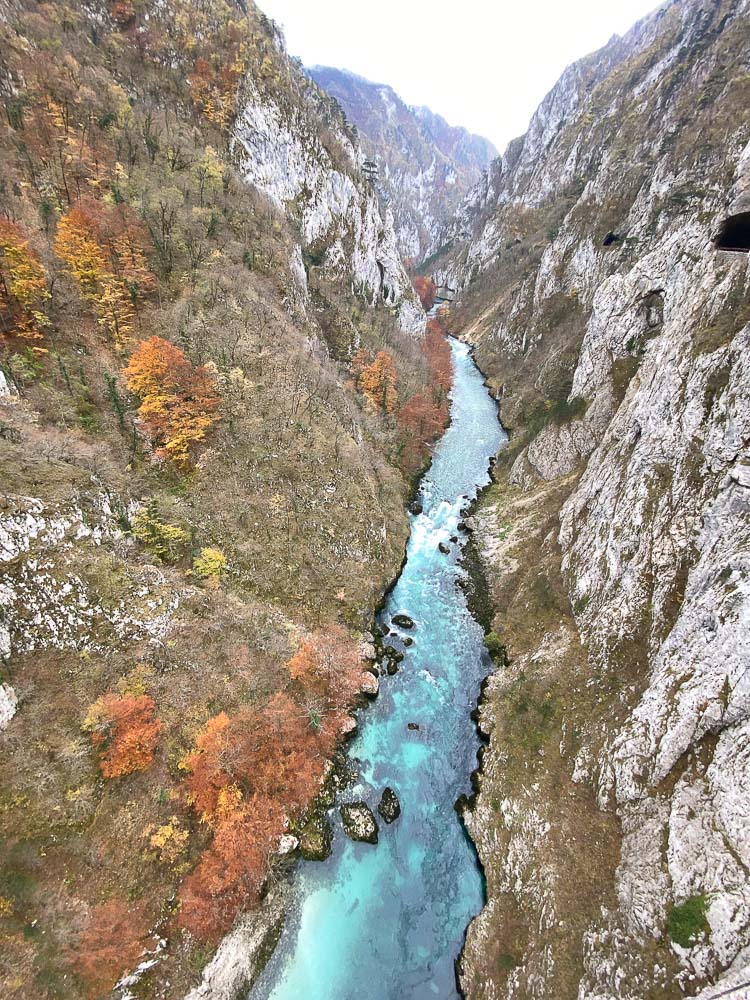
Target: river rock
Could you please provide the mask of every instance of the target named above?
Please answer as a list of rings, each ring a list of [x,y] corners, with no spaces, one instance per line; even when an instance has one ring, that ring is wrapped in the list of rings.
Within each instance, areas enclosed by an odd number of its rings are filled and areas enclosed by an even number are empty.
[[[409,616],[400,612],[392,617],[392,622],[398,627],[404,629],[410,629],[414,628],[415,624],[414,620]]]
[[[423,505],[418,501],[413,501],[409,506],[409,510],[412,514],[416,515],[420,515],[423,511]]]
[[[386,670],[387,674],[392,676],[396,674],[399,670],[399,666],[397,662],[389,659],[387,663]]]
[[[376,844],[378,840],[378,825],[372,812],[365,802],[360,801],[341,805],[340,812],[345,833],[353,840]]]
[[[441,542],[438,544],[438,548],[441,553],[446,555],[450,553],[450,547],[447,543]]]
[[[401,809],[399,800],[395,792],[388,785],[384,790],[377,808],[380,815],[387,824],[391,823],[400,816]]]
[[[464,532],[468,531],[468,528],[466,523],[464,520],[460,520],[457,525],[457,529],[462,532]]]
[[[362,693],[369,697],[373,698],[377,696],[379,692],[379,678],[366,670],[361,676],[361,685],[360,689]]]
[[[407,636],[401,640],[405,647],[410,647],[414,645],[414,641],[413,637]]]
[[[326,815],[320,811],[312,814],[300,832],[299,839],[299,846],[302,857],[308,860],[325,860],[331,852],[332,831]]]
[[[421,726],[417,723],[413,722],[409,722],[407,725],[408,730],[415,731],[419,731],[420,727]]]

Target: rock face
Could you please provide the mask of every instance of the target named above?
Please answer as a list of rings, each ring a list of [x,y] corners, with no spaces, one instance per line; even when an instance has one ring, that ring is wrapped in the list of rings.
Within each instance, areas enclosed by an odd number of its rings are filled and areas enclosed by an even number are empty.
[[[343,804],[340,809],[344,831],[352,840],[365,842],[373,844],[378,844],[378,825],[369,807],[363,802]]]
[[[394,822],[401,813],[401,808],[399,800],[392,788],[386,787],[383,792],[378,807],[378,812],[387,824]]]
[[[312,67],[307,73],[338,101],[350,121],[357,127],[363,150],[380,167],[377,185],[393,209],[398,247],[402,255],[420,261],[439,249],[444,220],[453,213],[497,152],[489,141],[458,127],[452,127],[427,108],[408,107],[389,86],[375,84],[349,72],[328,67]]]
[[[288,211],[300,228],[300,245],[293,270],[297,277],[297,296],[302,310],[309,306],[308,273],[311,266],[320,267],[324,278],[335,282],[347,278],[368,303],[383,302],[396,310],[402,330],[417,336],[424,332],[426,319],[403,267],[390,207],[382,212],[375,190],[362,179],[361,166],[363,156],[356,135],[331,122],[320,91],[312,84],[300,92],[297,103],[291,106],[275,101],[272,91],[262,88],[251,74],[245,81],[241,98],[242,110],[235,128],[235,147],[245,179],[269,198],[276,208]],[[328,128],[328,141],[322,138]]]
[[[679,996],[750,979],[750,866],[748,757],[750,753],[750,369],[750,277],[747,254],[718,252],[712,239],[744,194],[750,153],[746,58],[750,7],[746,0],[670,2],[596,54],[569,68],[539,108],[525,137],[512,143],[467,201],[457,224],[473,236],[438,267],[461,288],[458,312],[514,434],[472,523],[498,609],[496,624],[512,661],[488,683],[479,723],[489,736],[477,803],[466,819],[487,873],[488,905],[469,931],[460,975],[468,997],[502,998]],[[687,948],[677,945],[670,915],[677,906],[705,906],[706,934]]]

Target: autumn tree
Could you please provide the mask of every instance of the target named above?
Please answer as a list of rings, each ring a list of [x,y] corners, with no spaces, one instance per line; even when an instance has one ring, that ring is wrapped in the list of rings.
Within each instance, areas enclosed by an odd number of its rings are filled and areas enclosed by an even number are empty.
[[[342,628],[335,626],[309,634],[302,639],[296,652],[287,664],[287,671],[300,690],[300,701],[306,710],[312,726],[320,731],[328,725],[338,732],[355,695],[361,690],[362,666],[358,649]]]
[[[418,471],[427,459],[430,444],[434,441],[446,425],[448,414],[446,405],[438,406],[428,393],[416,393],[410,397],[398,413],[398,425],[401,432],[401,465],[407,473],[412,474]]]
[[[451,350],[440,318],[429,319],[423,341],[422,349],[429,366],[433,381],[433,386],[440,391],[434,393],[438,405],[451,389],[453,382],[453,368]]]
[[[429,311],[433,306],[435,302],[435,296],[438,288],[432,278],[423,276],[417,276],[412,279],[412,283],[415,290],[425,311]]]
[[[222,713],[210,719],[196,738],[194,750],[181,762],[186,774],[183,788],[188,802],[213,832],[211,844],[181,890],[180,923],[201,939],[212,939],[227,929],[241,906],[257,899],[269,870],[270,857],[285,829],[285,816],[302,814],[319,791],[327,762],[339,736],[344,698],[348,702],[355,692],[353,646],[345,647],[343,633],[334,633],[328,646],[320,635],[303,644],[289,663],[290,676],[300,685],[297,698],[278,692],[265,707],[246,706],[233,715]],[[321,725],[313,725],[304,705],[308,690],[328,700],[330,708]],[[333,678],[337,667],[345,679]]]
[[[75,971],[84,979],[92,997],[99,997],[111,990],[123,972],[134,966],[149,943],[148,925],[141,905],[113,899],[92,907],[76,945],[68,954]]]
[[[130,209],[122,205],[111,208],[86,198],[59,219],[54,245],[55,253],[66,265],[84,299],[92,308],[99,323],[120,349],[133,330],[136,306],[141,298],[155,290],[156,282],[147,262],[148,241],[143,226]]]
[[[219,404],[215,377],[203,366],[195,366],[180,348],[157,336],[152,336],[137,347],[123,372],[128,388],[140,398],[139,417],[152,440],[157,455],[169,457],[178,465],[184,467],[189,466],[192,447],[204,439],[207,432],[218,418],[217,411]]]
[[[90,707],[83,724],[83,729],[89,733],[93,746],[99,750],[99,766],[104,777],[110,778],[144,770],[152,763],[158,737],[163,725],[159,719],[154,717],[155,701],[149,696],[119,696],[110,692],[101,697]]]
[[[33,349],[41,351],[38,342],[42,339],[44,327],[48,325],[48,320],[44,312],[45,305],[50,296],[45,272],[38,255],[31,247],[21,227],[7,219],[0,219],[0,323],[5,334],[15,336],[33,343]]]
[[[214,941],[229,929],[241,908],[258,902],[267,877],[270,853],[285,829],[285,812],[278,802],[253,797],[242,807],[228,814],[217,826],[210,846],[181,888],[179,924],[200,940]]]
[[[397,405],[397,372],[393,358],[387,351],[379,351],[372,360],[368,352],[363,349],[356,354],[353,360],[353,365],[358,387],[375,409],[379,410],[387,414],[393,413]]]

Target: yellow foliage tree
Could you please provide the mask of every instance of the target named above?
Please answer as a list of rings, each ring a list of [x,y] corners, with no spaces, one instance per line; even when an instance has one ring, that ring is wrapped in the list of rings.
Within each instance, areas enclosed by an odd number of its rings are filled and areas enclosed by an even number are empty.
[[[393,358],[388,352],[382,351],[378,352],[373,360],[368,363],[368,355],[363,351],[359,351],[354,360],[354,365],[357,376],[358,386],[365,396],[375,408],[389,414],[395,411],[397,404],[397,372]]]
[[[121,349],[133,328],[137,301],[156,290],[156,281],[148,265],[145,251],[147,240],[143,226],[133,211],[124,205],[110,207],[89,198],[83,201],[59,219],[54,247],[56,255],[64,262],[86,301],[91,305],[100,325],[111,337]]]
[[[50,296],[45,272],[38,256],[29,244],[21,227],[3,218],[0,222],[0,321],[5,332],[25,340],[38,341],[42,339],[42,329],[49,323],[43,309]],[[36,343],[33,348],[37,353],[42,352],[42,348]]]
[[[61,217],[58,223],[54,247],[56,255],[66,264],[84,299],[92,306],[100,326],[108,332],[120,349],[132,328],[134,313],[132,301],[123,282],[113,273],[107,254],[96,238],[96,225],[91,212],[81,207],[76,207]]]
[[[152,336],[137,347],[123,372],[128,389],[140,397],[139,417],[156,447],[157,455],[169,457],[179,466],[186,467],[190,465],[192,447],[203,438],[218,418],[217,410],[220,402],[217,392],[215,379],[205,366],[195,366],[180,348],[157,336]]]

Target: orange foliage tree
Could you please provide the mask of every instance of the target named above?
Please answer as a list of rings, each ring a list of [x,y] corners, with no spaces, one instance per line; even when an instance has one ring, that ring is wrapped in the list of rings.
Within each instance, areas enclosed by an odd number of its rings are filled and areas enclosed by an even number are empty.
[[[425,311],[429,311],[434,305],[437,287],[432,278],[423,276],[417,276],[412,279],[413,286],[418,296]]]
[[[6,219],[0,219],[0,323],[4,332],[32,342],[42,339],[42,330],[48,322],[43,308],[50,296],[45,271],[38,256],[29,244],[21,227]],[[37,343],[33,349],[41,351]]]
[[[214,833],[212,843],[181,889],[180,924],[201,939],[212,939],[228,929],[240,907],[258,899],[269,870],[270,857],[286,827],[286,816],[303,813],[320,789],[327,763],[342,729],[345,712],[361,685],[361,665],[356,647],[341,629],[334,628],[305,637],[287,666],[292,683],[290,693],[279,693],[262,709],[248,705],[232,716],[222,713],[210,719],[196,739],[195,748],[181,764],[187,773],[183,787],[188,801]]]
[[[431,391],[413,394],[399,410],[397,421],[401,431],[400,460],[402,468],[409,474],[413,474],[423,466],[429,454],[430,446],[448,423],[448,397],[453,381],[453,372],[451,350],[439,318],[433,318],[428,323],[422,347],[431,375]]]
[[[434,392],[436,396],[436,402],[439,404],[452,388],[453,380],[453,371],[451,350],[440,319],[434,318],[428,321],[422,349],[428,363],[433,380]]]
[[[401,464],[405,471],[411,474],[419,470],[426,460],[429,453],[429,447],[445,426],[447,418],[447,407],[438,406],[428,394],[418,393],[411,396],[400,410],[398,416],[398,424],[401,431]]]
[[[68,954],[75,971],[85,980],[91,996],[99,997],[110,991],[124,971],[134,966],[149,943],[148,926],[141,906],[114,899],[95,906],[91,910],[75,948]]]
[[[378,352],[374,358],[364,349],[360,349],[353,359],[353,367],[359,389],[376,409],[389,414],[395,411],[397,404],[397,373],[393,357],[388,352],[382,351]]]
[[[107,331],[118,347],[122,347],[133,328],[138,300],[153,291],[157,283],[147,264],[148,240],[143,226],[131,210],[122,204],[112,209],[87,197],[59,219],[54,245],[55,253],[66,265],[86,301],[91,305],[100,326]]]
[[[137,347],[123,372],[128,388],[140,398],[139,416],[156,448],[156,454],[169,457],[182,467],[189,465],[191,448],[205,437],[206,433],[218,418],[217,410],[220,402],[215,378],[205,366],[195,366],[180,348],[157,336],[152,336]]]
[[[90,733],[92,743],[99,751],[99,766],[104,777],[110,778],[144,770],[152,763],[157,742],[163,723],[154,716],[154,700],[146,695],[136,696],[119,696],[110,692],[101,697],[90,707],[83,725],[84,730]]]
[[[327,725],[335,730],[344,722],[343,716],[361,687],[361,664],[359,652],[342,628],[334,626],[311,634],[303,638],[296,653],[287,664],[290,677],[295,681],[303,704],[314,727],[321,729]]]

